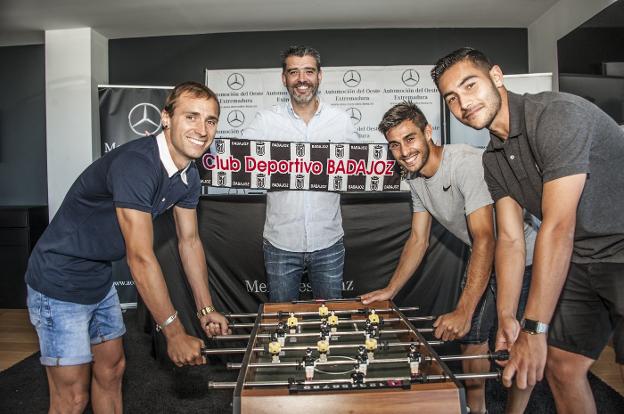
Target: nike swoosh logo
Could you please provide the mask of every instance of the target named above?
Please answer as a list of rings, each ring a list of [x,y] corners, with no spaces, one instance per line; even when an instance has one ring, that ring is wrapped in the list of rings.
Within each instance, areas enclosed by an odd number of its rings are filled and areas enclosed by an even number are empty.
[[[445,192],[449,190],[451,186],[450,185],[448,186],[443,186],[443,191]]]

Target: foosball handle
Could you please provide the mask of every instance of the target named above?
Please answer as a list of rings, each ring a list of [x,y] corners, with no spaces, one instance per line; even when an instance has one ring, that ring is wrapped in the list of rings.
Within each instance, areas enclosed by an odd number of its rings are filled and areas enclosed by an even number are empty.
[[[510,359],[510,355],[508,350],[502,350],[491,353],[491,358],[492,360],[501,361],[507,361]]]

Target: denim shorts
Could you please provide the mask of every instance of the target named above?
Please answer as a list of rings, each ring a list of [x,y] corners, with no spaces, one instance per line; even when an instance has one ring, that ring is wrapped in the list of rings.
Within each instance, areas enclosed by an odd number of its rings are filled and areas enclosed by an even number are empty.
[[[486,290],[479,303],[472,318],[470,331],[462,338],[458,342],[464,344],[480,344],[486,342],[498,325],[496,307],[496,293],[497,289],[496,280],[496,276],[492,275]],[[517,311],[517,319],[521,320],[523,316],[527,301],[531,282],[532,266],[530,265],[525,267]],[[465,284],[465,278],[462,284],[462,289]]]
[[[470,331],[463,337],[457,340],[458,343],[467,345],[470,344],[481,344],[487,342],[496,324],[495,279],[494,275],[492,275],[484,293],[476,308],[472,318]],[[462,290],[465,285],[466,279],[465,277],[462,283]]]
[[[29,287],[27,301],[31,323],[36,329],[39,339],[41,354],[40,360],[42,365],[51,366],[62,366],[86,364],[92,362],[91,346],[120,337],[125,333],[125,329],[119,300],[116,290],[113,286],[103,300],[97,303],[86,305],[58,300],[49,297]]]

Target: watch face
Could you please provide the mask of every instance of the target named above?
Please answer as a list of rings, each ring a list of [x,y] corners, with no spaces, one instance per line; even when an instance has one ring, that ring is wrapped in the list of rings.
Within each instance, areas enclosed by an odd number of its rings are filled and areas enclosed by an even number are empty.
[[[522,329],[526,332],[532,334],[537,334],[546,333],[548,329],[548,325],[541,322],[528,319],[523,319],[521,323]]]

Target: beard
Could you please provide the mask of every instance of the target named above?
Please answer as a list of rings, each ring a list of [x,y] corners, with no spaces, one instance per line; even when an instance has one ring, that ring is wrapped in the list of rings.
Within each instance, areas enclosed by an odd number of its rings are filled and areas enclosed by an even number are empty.
[[[408,166],[404,161],[404,158],[408,158],[412,155],[405,157],[401,157],[399,163],[401,168],[411,173],[419,173],[425,165],[427,163],[430,152],[429,146],[426,143],[420,153],[420,156],[417,163]]]
[[[489,129],[493,121],[497,115],[501,107],[502,99],[500,93],[492,81],[492,83],[483,100],[485,104],[484,108],[481,110],[483,113],[480,119],[474,120],[466,120],[463,123],[475,129],[480,130],[487,127]]]
[[[314,84],[307,82],[299,82],[287,88],[291,99],[298,104],[305,104],[309,103],[316,97],[318,89],[318,84]],[[304,95],[297,94],[295,90],[298,86],[302,86],[303,85],[308,86],[308,92]]]

